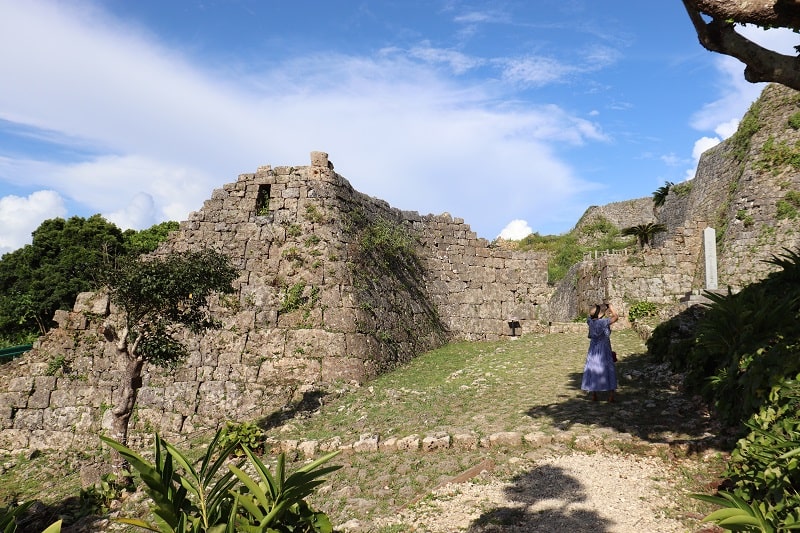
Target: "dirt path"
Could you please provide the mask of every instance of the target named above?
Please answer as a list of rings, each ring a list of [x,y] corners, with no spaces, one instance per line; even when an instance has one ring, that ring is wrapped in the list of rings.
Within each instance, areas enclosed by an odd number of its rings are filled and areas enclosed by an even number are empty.
[[[616,336],[616,348],[624,354],[619,365],[620,385],[617,403],[593,402],[576,385],[585,347],[582,335],[548,336],[497,348],[501,359],[475,363],[484,374],[498,374],[500,366],[513,370],[498,380],[487,396],[496,401],[468,418],[473,422],[491,420],[487,413],[505,412],[504,420],[512,419],[513,410],[523,410],[536,434],[556,434],[552,441],[499,450],[489,449],[466,453],[452,450],[447,453],[463,460],[454,464],[454,458],[404,458],[408,453],[373,459],[378,465],[351,459],[342,478],[364,476],[364,480],[348,494],[354,499],[346,504],[355,518],[339,521],[341,531],[391,533],[405,531],[440,533],[526,532],[615,533],[712,531],[699,521],[705,513],[704,504],[688,497],[690,492],[706,490],[710,472],[723,462],[714,424],[698,403],[680,392],[677,381],[663,366],[653,365],[643,354],[641,341],[631,333]],[[440,480],[435,489],[414,493],[401,506],[402,497],[392,498],[422,477],[420,484],[430,483],[432,471],[448,461],[452,480]],[[382,496],[387,503],[382,511],[370,507],[369,500],[375,494],[365,478],[389,472]],[[538,377],[529,389],[504,388],[519,373],[533,373]],[[475,475],[452,476],[456,464],[471,475],[467,466],[488,462],[495,466]],[[527,356],[515,360],[515,350],[536,350],[540,360]],[[475,370],[468,366],[458,372],[467,374]],[[404,470],[400,467],[405,461],[415,465]],[[398,472],[409,479],[397,481]]]

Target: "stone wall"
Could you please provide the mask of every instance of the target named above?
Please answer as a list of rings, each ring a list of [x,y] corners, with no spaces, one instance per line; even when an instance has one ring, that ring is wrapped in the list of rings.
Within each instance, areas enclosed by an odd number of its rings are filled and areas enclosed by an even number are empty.
[[[585,312],[587,305],[605,298],[613,302],[624,314],[626,305],[640,300],[668,304],[705,288],[705,263],[703,259],[702,232],[706,227],[713,227],[717,233],[718,287],[724,290],[730,287],[734,292],[777,269],[768,260],[789,250],[797,251],[800,235],[796,228],[800,210],[800,173],[795,163],[800,132],[790,125],[790,117],[797,114],[800,97],[798,92],[779,85],[769,85],[744,118],[737,134],[702,155],[695,178],[671,189],[663,206],[654,211],[655,219],[649,219],[645,210],[641,207],[642,222],[664,223],[668,230],[656,236],[652,246],[641,253],[622,257],[602,254],[578,265],[574,282],[562,284],[554,298],[562,307],[552,307],[551,320],[565,320],[575,313]],[[603,213],[599,208],[591,208],[580,221],[585,221],[594,212]]]
[[[583,234],[580,230],[596,222],[601,218],[606,219],[617,227],[621,229],[645,223],[656,221],[652,198],[647,197],[637,199],[615,202],[600,206],[593,206],[589,207],[576,224],[575,227],[579,234]]]
[[[167,437],[212,428],[228,420],[255,420],[272,416],[287,406],[315,399],[320,391],[336,383],[367,380],[451,339],[492,340],[513,334],[508,321],[517,320],[516,335],[532,330],[547,306],[546,255],[503,250],[478,237],[462,219],[403,211],[356,191],[334,170],[325,153],[313,152],[310,167],[262,167],[217,190],[156,253],[164,254],[208,247],[224,252],[242,271],[235,283],[237,294],[213,302],[213,312],[222,320],[222,328],[197,337],[184,333],[190,358],[173,372],[147,367],[132,424],[132,444],[157,430]],[[121,362],[96,333],[101,322],[116,316],[104,295],[81,295],[72,312],[61,312],[55,317],[61,326],[43,338],[29,354],[0,370],[8,376],[9,387],[0,390],[0,452],[31,448],[88,447],[96,444],[96,435],[109,427],[108,412],[119,387]]]
[[[628,304],[638,301],[673,304],[688,293],[703,288],[702,230],[709,225],[718,231],[718,277],[720,287],[740,288],[776,269],[765,260],[787,248],[796,250],[800,237],[795,227],[800,207],[800,172],[792,165],[800,133],[789,125],[799,103],[797,92],[771,84],[743,120],[744,126],[734,137],[703,155],[695,179],[668,194],[664,206],[653,211],[652,199],[647,198],[589,208],[576,227],[588,226],[599,214],[621,228],[649,222],[661,222],[669,228],[647,249],[629,254],[600,254],[575,266],[557,288],[547,286],[547,257],[542,253],[523,253],[497,247],[475,235],[463,219],[396,210],[385,202],[355,191],[321,152],[312,152],[310,167],[262,167],[218,189],[157,253],[212,247],[227,254],[241,270],[236,295],[213,302],[223,328],[200,337],[185,336],[191,357],[174,372],[148,368],[133,422],[132,442],[156,429],[167,437],[216,426],[226,420],[256,420],[274,415],[284,407],[317,398],[318,392],[335,383],[367,380],[451,339],[488,340],[545,329],[547,322],[569,321],[599,300],[611,300],[625,317]],[[0,452],[31,448],[90,447],[107,424],[105,414],[114,401],[120,375],[113,350],[94,332],[112,310],[103,295],[83,295],[72,312],[60,312],[56,318],[60,325],[20,359],[0,367]],[[521,327],[508,327],[513,318]]]

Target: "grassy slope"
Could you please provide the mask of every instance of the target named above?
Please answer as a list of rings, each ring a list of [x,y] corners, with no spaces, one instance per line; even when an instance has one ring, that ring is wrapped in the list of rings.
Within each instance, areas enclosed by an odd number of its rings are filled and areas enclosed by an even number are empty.
[[[714,430],[712,422],[690,399],[682,397],[672,378],[650,364],[642,342],[630,329],[613,333],[614,346],[620,357],[618,368],[620,383],[618,403],[592,402],[578,389],[588,340],[584,333],[533,335],[491,343],[456,343],[420,356],[404,368],[340,395],[324,398],[321,410],[308,418],[294,420],[270,431],[270,436],[282,440],[294,439],[321,440],[339,436],[345,444],[357,441],[362,434],[379,435],[383,439],[413,435],[474,434],[479,438],[507,430],[558,436],[559,447],[574,447],[581,436],[592,435],[594,446],[617,453],[636,453],[663,457],[666,470],[676,471],[687,489],[699,490],[714,478],[720,463],[686,450],[705,449]],[[366,521],[389,514],[426,496],[432,488],[489,458],[497,465],[493,476],[512,475],[509,458],[536,452],[529,444],[521,449],[500,447],[421,452],[346,453],[333,460],[344,468],[332,474],[312,503],[329,513],[336,523],[352,518]],[[0,464],[6,465],[0,478],[0,506],[11,499],[39,498],[51,505],[79,491],[79,455],[45,453],[35,459],[0,457]],[[699,504],[686,498],[686,520],[695,520]],[[196,436],[191,441],[196,445],[203,442]]]

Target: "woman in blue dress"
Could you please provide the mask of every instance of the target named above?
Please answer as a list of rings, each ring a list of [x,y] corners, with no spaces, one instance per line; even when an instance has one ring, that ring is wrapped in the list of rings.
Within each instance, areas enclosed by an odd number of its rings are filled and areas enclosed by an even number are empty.
[[[609,304],[596,304],[590,310],[590,314],[587,320],[590,341],[582,381],[581,389],[592,393],[592,400],[597,401],[597,391],[609,391],[608,401],[613,402],[615,398],[615,391],[617,387],[617,381],[615,365],[613,358],[610,337],[612,324],[617,321],[618,315]]]

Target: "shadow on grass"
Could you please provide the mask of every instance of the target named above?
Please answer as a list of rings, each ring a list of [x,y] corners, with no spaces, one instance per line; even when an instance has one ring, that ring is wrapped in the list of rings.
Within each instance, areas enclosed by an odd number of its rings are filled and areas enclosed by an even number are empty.
[[[577,394],[566,396],[562,401],[530,408],[526,413],[532,418],[549,420],[556,429],[567,430],[576,424],[595,427],[606,427],[621,433],[627,433],[649,442],[687,445],[690,451],[699,451],[712,446],[720,446],[717,437],[718,428],[702,402],[685,394],[680,388],[678,379],[667,372],[665,365],[656,365],[648,354],[633,354],[622,357],[617,366],[618,387],[614,404],[607,402],[608,393],[598,392],[598,401],[592,401],[591,393],[580,391],[582,372],[574,372],[569,375],[570,388]]]
[[[574,508],[587,500],[585,489],[581,483],[558,467],[546,465],[515,476],[505,490],[508,499],[521,505],[496,508],[486,512],[473,522],[467,530],[468,533],[509,532],[542,532],[567,531],[573,533],[601,533],[610,529],[610,522],[592,510]]]
[[[291,403],[283,408],[268,415],[260,419],[257,424],[262,430],[269,430],[278,427],[295,418],[302,418],[309,415],[318,409],[321,405],[323,400],[328,394],[318,390],[313,390],[305,392],[299,400]]]

